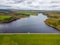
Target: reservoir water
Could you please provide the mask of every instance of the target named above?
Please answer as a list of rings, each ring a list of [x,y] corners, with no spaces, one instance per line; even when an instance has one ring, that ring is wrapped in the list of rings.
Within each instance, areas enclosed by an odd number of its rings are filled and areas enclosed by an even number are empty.
[[[37,16],[31,15],[29,17],[21,18],[10,23],[3,23],[1,24],[0,22],[0,33],[29,33],[27,32],[34,33],[60,33],[59,31],[45,24],[44,22],[47,18],[47,16],[46,16],[41,13],[40,12]]]

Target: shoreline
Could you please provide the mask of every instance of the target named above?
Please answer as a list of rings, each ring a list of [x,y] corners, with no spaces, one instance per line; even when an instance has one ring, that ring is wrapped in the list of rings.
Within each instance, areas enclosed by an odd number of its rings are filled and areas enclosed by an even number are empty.
[[[56,29],[56,30],[60,31],[60,30],[55,27],[54,26],[49,24],[45,22],[46,20],[44,22],[44,23],[49,26]]]

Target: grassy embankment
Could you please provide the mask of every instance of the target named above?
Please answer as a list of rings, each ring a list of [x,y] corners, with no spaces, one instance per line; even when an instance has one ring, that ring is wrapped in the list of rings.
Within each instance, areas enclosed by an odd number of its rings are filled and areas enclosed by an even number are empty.
[[[5,23],[7,23],[20,18],[24,18],[29,16],[33,14],[33,15],[37,15],[39,13],[29,12],[19,12],[15,13],[7,14],[2,13],[4,14],[0,14],[0,22]]]
[[[46,13],[48,17],[49,18],[45,20],[45,22],[46,24],[59,30],[60,30],[60,13],[59,12],[55,13],[57,12],[53,13],[52,12],[50,13]]]
[[[11,16],[4,15],[0,15],[0,22],[3,23],[7,23],[12,21],[16,19],[15,18]]]
[[[0,34],[0,45],[60,45],[60,34]]]

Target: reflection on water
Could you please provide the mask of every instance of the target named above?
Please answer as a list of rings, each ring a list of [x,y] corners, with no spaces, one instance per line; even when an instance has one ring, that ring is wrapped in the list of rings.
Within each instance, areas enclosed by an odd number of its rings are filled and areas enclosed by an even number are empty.
[[[19,19],[10,23],[4,24],[0,24],[0,33],[28,33],[26,32],[35,33],[59,33],[59,31],[51,27],[47,26],[44,22],[45,19],[46,21],[47,17],[48,16],[46,16],[41,13],[36,16],[32,15],[22,18]]]

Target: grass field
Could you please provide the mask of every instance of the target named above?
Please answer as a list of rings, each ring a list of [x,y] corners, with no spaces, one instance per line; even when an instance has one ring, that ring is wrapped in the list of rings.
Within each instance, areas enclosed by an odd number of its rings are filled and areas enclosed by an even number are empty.
[[[57,29],[60,30],[60,13],[58,12],[54,12],[56,13],[46,13],[48,17],[49,18],[44,21],[47,25],[48,25]]]
[[[38,12],[23,12],[25,11],[16,13],[18,15],[27,15],[25,16],[34,15],[38,15]]]
[[[5,23],[13,21],[15,18],[12,17],[14,16],[6,15],[0,15],[0,22],[3,23],[7,22]]]
[[[0,20],[4,20],[8,18],[11,18],[11,16],[1,15],[0,16]]]
[[[44,14],[50,18],[53,18],[60,19],[60,13],[56,12],[57,13],[50,12],[48,13]]]
[[[60,45],[60,34],[0,34],[0,45]]]

